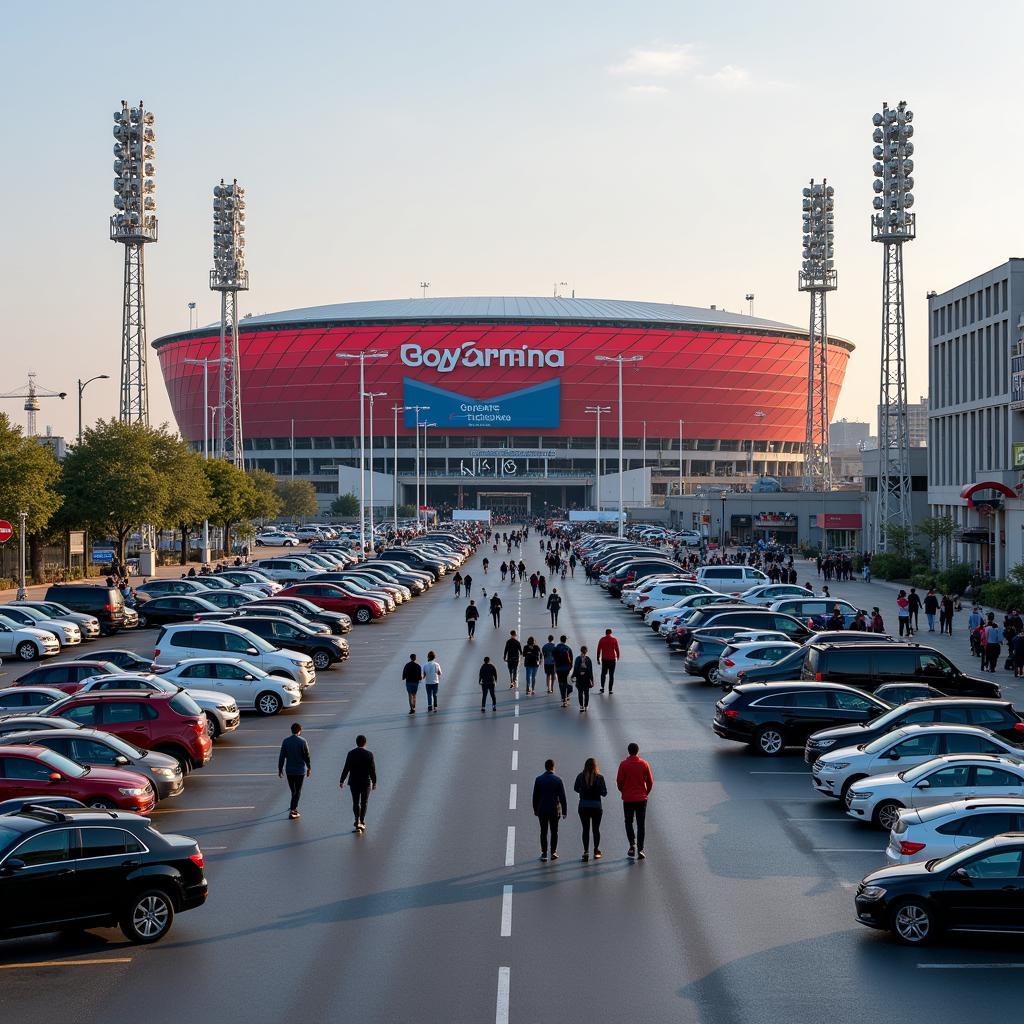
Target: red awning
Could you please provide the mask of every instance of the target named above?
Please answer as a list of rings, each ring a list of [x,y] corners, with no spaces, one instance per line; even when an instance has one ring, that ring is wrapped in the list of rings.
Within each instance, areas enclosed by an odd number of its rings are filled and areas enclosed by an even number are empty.
[[[960,492],[960,497],[967,500],[968,508],[974,508],[973,496],[978,492],[985,490],[993,490],[1008,498],[1016,498],[1019,496],[1017,492],[1003,483],[995,481],[985,481],[963,486]]]

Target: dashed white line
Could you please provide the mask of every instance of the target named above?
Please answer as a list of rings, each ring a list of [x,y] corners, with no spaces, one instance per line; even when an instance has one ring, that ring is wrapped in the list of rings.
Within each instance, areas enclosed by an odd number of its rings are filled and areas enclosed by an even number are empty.
[[[519,740],[519,724],[515,722],[513,729],[513,740],[514,742]]]
[[[500,966],[498,971],[497,994],[495,1024],[508,1024],[509,1020],[510,974],[510,966]]]
[[[513,750],[511,757],[511,771],[518,771],[518,750]]]
[[[513,887],[510,883],[503,886],[502,897],[501,919],[500,932],[500,937],[510,937],[512,928],[512,903]]]
[[[515,717],[518,717],[520,713],[520,708],[518,704],[516,704],[514,708],[514,713]]]
[[[517,802],[517,784],[514,783],[510,784],[509,806],[509,810],[516,810]]]
[[[508,826],[507,831],[505,862],[506,867],[514,866],[515,831],[516,832],[515,826]]]

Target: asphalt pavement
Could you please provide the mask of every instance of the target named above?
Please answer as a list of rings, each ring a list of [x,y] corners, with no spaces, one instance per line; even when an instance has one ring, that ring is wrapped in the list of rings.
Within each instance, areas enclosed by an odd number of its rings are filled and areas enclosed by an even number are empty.
[[[799,755],[765,761],[713,736],[709,725],[717,693],[683,672],[683,664],[639,620],[582,578],[548,581],[566,597],[557,630],[527,586],[482,573],[483,550],[469,564],[478,606],[496,587],[505,603],[501,630],[483,612],[475,641],[466,640],[462,609],[448,579],[382,622],[352,630],[350,662],[323,674],[300,709],[268,720],[245,715],[241,729],[217,744],[212,764],[189,777],[184,795],[153,814],[157,827],[198,837],[206,854],[211,897],[204,908],[181,915],[167,939],[151,947],[130,946],[112,929],[69,940],[48,936],[0,943],[0,1011],[18,1021],[106,1022],[142,1016],[154,1024],[192,1019],[238,1021],[491,1022],[581,1024],[628,1021],[740,1024],[823,1019],[835,1024],[911,1014],[934,1021],[988,1020],[1014,1012],[1024,960],[1019,938],[959,938],[930,950],[905,950],[854,922],[852,890],[864,873],[883,863],[884,836],[846,819],[837,805],[815,795]],[[613,697],[594,693],[586,716],[545,694],[515,699],[500,664],[508,629],[544,642],[550,632],[594,649],[606,625],[614,628],[624,649]],[[602,826],[604,860],[583,863],[575,799],[562,826],[558,861],[542,864],[530,797],[534,778],[552,756],[569,791],[587,756],[597,756],[610,788]],[[655,779],[648,815],[647,861],[630,861],[613,776],[631,740],[651,762]],[[338,792],[339,767],[361,731],[376,755],[380,784],[370,799],[366,834],[353,834],[348,791]],[[276,775],[277,747],[294,719],[302,722],[314,759],[297,822],[287,820],[287,787]],[[412,650],[423,658],[434,649],[444,669],[438,714],[409,714],[400,670]],[[477,671],[485,653],[499,665],[498,712],[480,715]],[[541,564],[533,536],[521,552],[529,567]],[[124,646],[151,649],[151,632],[127,637]]]

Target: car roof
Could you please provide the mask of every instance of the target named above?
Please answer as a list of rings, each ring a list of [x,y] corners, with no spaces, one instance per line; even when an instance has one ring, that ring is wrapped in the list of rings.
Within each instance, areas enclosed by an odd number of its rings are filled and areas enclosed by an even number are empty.
[[[146,816],[124,811],[112,810],[98,810],[91,808],[56,808],[41,804],[37,809],[27,805],[20,810],[9,812],[1,817],[5,827],[19,828],[24,832],[30,831],[42,825],[64,824],[73,822],[77,824],[109,824],[113,821],[149,824],[151,819]],[[6,748],[5,753],[9,752],[11,748]]]
[[[990,706],[997,705],[1003,707],[1010,705],[1010,701],[993,698],[949,697],[932,698],[910,701],[898,706],[902,708],[910,708],[915,706],[928,707],[960,706],[965,704],[971,706]]]
[[[1017,759],[1001,755],[975,753],[977,754],[955,754],[939,755],[931,759],[926,763],[933,764],[938,761],[948,764],[979,764],[983,765],[994,764],[1009,765],[1024,770],[1024,765]]]
[[[847,692],[863,697],[871,698],[873,696],[858,688],[838,683],[810,681],[797,679],[788,681],[760,681],[756,680],[748,683],[743,683],[733,687],[733,692],[740,691],[744,693],[766,692],[770,690],[786,690],[794,688],[801,689],[816,689]],[[885,704],[884,700],[878,702]],[[901,708],[908,705],[900,705]]]
[[[9,686],[0,688],[0,694],[15,693],[21,694],[30,693],[43,693],[53,695],[58,695],[62,698],[68,695],[56,688],[39,685],[40,686]]]
[[[904,736],[919,732],[954,732],[970,734],[983,734],[988,738],[1001,738],[990,730],[982,726],[976,726],[960,723],[929,722],[931,723],[911,723],[892,730],[883,735],[888,736],[898,735]],[[1024,750],[1021,755],[1024,757]]]
[[[137,700],[141,697],[152,700],[170,699],[178,695],[169,691],[140,689],[136,690],[124,689],[110,689],[106,690],[90,690],[86,691],[80,690],[65,696],[66,701],[81,699],[111,701],[132,699]]]

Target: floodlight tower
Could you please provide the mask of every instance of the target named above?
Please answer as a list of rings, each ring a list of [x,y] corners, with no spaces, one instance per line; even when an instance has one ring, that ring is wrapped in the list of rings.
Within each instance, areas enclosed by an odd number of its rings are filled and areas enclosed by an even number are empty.
[[[871,239],[884,245],[882,297],[881,365],[879,403],[879,472],[874,529],[874,550],[887,550],[887,530],[892,527],[909,528],[911,520],[910,499],[909,441],[907,407],[905,314],[903,265],[903,244],[916,238],[916,215],[909,211],[913,204],[913,114],[904,100],[894,110],[883,104],[882,111],[873,115],[874,192]]]
[[[222,179],[213,189],[213,243],[214,268],[210,271],[210,289],[221,293],[220,366],[218,405],[220,410],[216,448],[218,457],[232,462],[240,468],[244,468],[244,454],[240,391],[240,373],[237,298],[238,292],[248,290],[248,274],[244,262],[245,192],[235,178],[230,185]]]
[[[155,191],[155,134],[153,113],[145,109],[142,101],[135,107],[122,100],[121,110],[114,112],[114,204],[116,212],[110,217],[110,239],[125,246],[124,265],[121,372],[120,377],[120,419],[125,422],[149,422],[144,269],[144,245],[158,239]]]
[[[803,489],[807,491],[830,491],[832,486],[829,440],[830,416],[828,386],[827,292],[837,289],[837,273],[834,267],[834,188],[824,179],[818,184],[813,179],[803,190],[802,206],[803,220],[803,259],[797,289],[810,293],[810,307]]]

